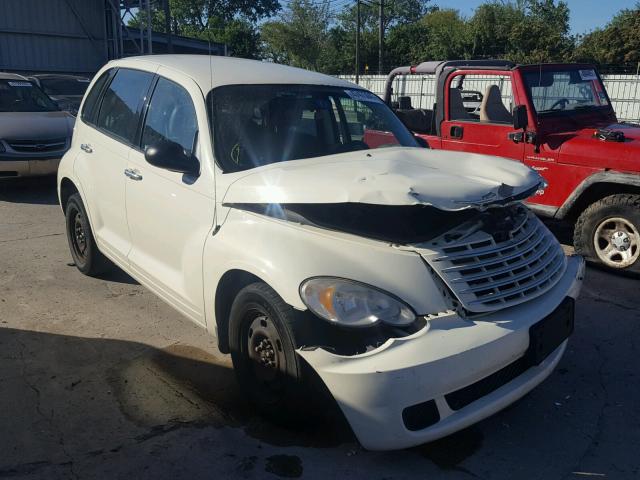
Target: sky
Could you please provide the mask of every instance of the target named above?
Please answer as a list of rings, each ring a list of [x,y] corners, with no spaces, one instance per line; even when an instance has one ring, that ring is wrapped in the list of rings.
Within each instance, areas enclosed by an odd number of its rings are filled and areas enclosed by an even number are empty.
[[[636,4],[638,0],[565,0],[569,6],[571,14],[570,19],[571,33],[576,34],[580,34],[588,32],[595,28],[604,26],[611,20],[616,13],[625,8],[633,8]],[[464,16],[471,16],[475,8],[487,0],[433,0],[432,3],[444,8],[453,8],[459,10]]]

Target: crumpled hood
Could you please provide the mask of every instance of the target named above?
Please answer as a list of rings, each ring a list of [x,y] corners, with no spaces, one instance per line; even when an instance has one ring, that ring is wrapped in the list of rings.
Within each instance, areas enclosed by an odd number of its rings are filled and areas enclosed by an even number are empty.
[[[362,203],[382,205],[430,205],[443,210],[462,210],[466,208],[482,208],[529,196],[545,182],[538,173],[518,162],[491,156],[459,152],[402,147],[374,149],[305,160],[290,161],[257,168],[231,184],[223,200],[224,204],[351,203]]]
[[[70,137],[72,134],[74,122],[74,118],[66,112],[58,111],[51,112],[0,112],[0,139],[37,140]]]

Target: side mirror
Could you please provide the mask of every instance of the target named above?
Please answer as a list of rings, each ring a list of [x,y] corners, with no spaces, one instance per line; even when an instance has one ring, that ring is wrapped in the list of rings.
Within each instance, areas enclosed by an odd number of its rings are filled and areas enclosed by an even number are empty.
[[[513,112],[513,125],[514,129],[518,130],[522,129],[526,129],[528,122],[527,107],[524,105],[519,105],[514,107]]]
[[[200,163],[194,155],[185,151],[185,149],[178,143],[167,140],[152,145],[146,148],[144,155],[146,161],[150,164],[163,169],[176,172],[198,176],[200,172]]]

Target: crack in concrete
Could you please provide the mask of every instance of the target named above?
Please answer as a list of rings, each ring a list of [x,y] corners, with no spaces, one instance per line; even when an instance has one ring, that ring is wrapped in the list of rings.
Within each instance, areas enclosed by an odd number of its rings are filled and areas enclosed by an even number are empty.
[[[74,459],[67,449],[65,443],[64,433],[53,420],[54,411],[52,409],[50,417],[43,412],[41,404],[41,393],[38,387],[28,379],[29,377],[26,372],[27,366],[24,354],[26,346],[20,339],[16,339],[21,346],[20,355],[20,359],[22,364],[21,377],[27,386],[35,393],[36,399],[36,410],[39,416],[45,420],[53,431],[57,433],[58,442],[64,455],[68,460],[70,472],[73,478],[80,479],[74,469]],[[59,465],[68,464],[65,462]]]
[[[35,239],[45,238],[54,236],[58,236],[65,235],[64,231],[61,233],[55,233],[36,236],[30,236],[22,238],[9,239],[5,240],[0,240],[0,243],[5,243],[16,242]]]

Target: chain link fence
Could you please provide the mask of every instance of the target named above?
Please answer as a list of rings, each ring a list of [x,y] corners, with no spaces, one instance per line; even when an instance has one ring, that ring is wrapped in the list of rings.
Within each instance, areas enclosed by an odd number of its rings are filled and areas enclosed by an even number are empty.
[[[619,120],[636,123],[640,123],[640,74],[606,74],[602,77],[613,106]],[[394,81],[394,99],[399,95],[410,96],[414,108],[432,108],[435,101],[435,78],[431,75],[418,75],[416,76],[399,76]],[[363,87],[382,97],[386,80],[386,75],[361,75],[359,84]],[[338,77],[355,83],[355,75],[339,75]],[[484,91],[481,85],[477,90]]]

